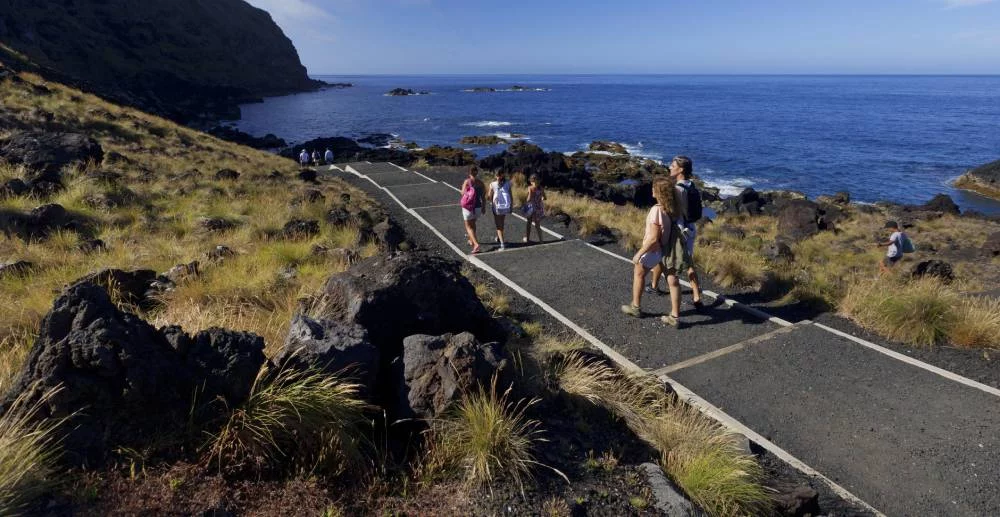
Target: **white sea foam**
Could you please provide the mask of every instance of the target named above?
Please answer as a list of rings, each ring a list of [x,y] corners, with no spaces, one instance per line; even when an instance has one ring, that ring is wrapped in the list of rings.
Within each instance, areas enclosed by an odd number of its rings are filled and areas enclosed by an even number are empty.
[[[478,127],[507,127],[513,125],[511,122],[503,121],[478,121],[476,122],[464,123],[463,126]]]
[[[522,134],[515,135],[511,133],[507,132],[498,132],[493,134],[500,138],[507,140],[531,140],[530,136]]]
[[[751,179],[739,177],[738,178],[718,179],[710,180],[705,178],[704,182],[707,187],[718,188],[722,197],[731,197],[740,194],[745,188],[753,186],[755,182]]]

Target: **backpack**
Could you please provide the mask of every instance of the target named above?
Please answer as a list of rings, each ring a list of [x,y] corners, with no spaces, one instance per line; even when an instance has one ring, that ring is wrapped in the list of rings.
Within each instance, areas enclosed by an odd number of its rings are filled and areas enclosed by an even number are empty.
[[[476,190],[474,186],[470,182],[469,186],[462,194],[460,202],[460,206],[464,209],[471,211],[475,210],[476,200]]]
[[[687,209],[685,214],[683,214],[685,223],[694,223],[702,218],[702,198],[699,190],[695,187],[693,183],[686,185],[678,183],[678,184],[684,191],[687,198]]]
[[[494,205],[496,209],[502,211],[509,210],[511,207],[511,198],[508,189],[510,184],[506,182],[502,185],[499,185],[495,188]]]
[[[901,234],[899,245],[900,251],[905,254],[915,253],[916,249],[909,237],[902,233]]]

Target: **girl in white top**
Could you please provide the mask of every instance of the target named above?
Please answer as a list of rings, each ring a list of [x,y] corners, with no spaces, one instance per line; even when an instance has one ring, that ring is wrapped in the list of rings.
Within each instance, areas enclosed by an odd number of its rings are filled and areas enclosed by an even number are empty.
[[[494,217],[496,228],[497,241],[501,250],[505,250],[504,228],[506,216],[511,213],[513,202],[511,191],[511,184],[504,171],[500,170],[496,176],[496,180],[489,185],[486,197],[490,202]]]

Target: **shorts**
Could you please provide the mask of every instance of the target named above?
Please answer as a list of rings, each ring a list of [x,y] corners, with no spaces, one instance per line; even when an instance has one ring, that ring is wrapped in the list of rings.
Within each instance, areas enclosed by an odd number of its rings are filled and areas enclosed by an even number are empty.
[[[512,211],[511,210],[510,208],[503,209],[499,209],[494,207],[492,209],[493,214],[499,216],[503,216],[510,215]]]
[[[663,256],[661,250],[652,250],[652,251],[645,253],[641,255],[639,260],[641,265],[646,269],[651,269],[660,264],[662,260]]]
[[[478,217],[478,209],[469,210],[462,207],[462,213],[464,221],[475,221]]]
[[[900,255],[892,256],[887,256],[883,259],[883,263],[887,266],[892,266],[896,263],[901,260],[902,256],[902,254],[898,254]]]

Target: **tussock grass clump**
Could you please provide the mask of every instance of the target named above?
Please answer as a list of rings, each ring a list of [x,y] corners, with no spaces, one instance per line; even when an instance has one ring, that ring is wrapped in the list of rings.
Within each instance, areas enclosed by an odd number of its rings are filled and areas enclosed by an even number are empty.
[[[207,448],[206,460],[223,471],[267,471],[290,465],[309,472],[316,471],[336,475],[349,465],[356,464],[361,456],[362,437],[360,430],[368,421],[365,415],[368,406],[359,396],[359,385],[343,381],[339,376],[319,371],[302,371],[291,369],[272,370],[266,367],[258,374],[248,400],[234,410],[220,430],[212,435]]]
[[[583,398],[614,413],[635,433],[661,453],[661,466],[689,497],[712,516],[760,515],[768,512],[772,504],[768,490],[759,483],[764,474],[756,459],[740,450],[734,437],[695,409],[680,402],[674,396],[668,395],[656,381],[648,377],[628,377],[601,361],[570,353],[556,369],[556,376],[563,391]]]
[[[712,275],[713,281],[725,288],[759,288],[766,271],[766,267],[763,261],[753,255],[749,255],[729,248],[714,248],[700,254],[699,260],[705,271]]]
[[[61,388],[54,388],[47,391],[37,402],[30,405],[24,395],[17,398],[7,412],[0,417],[0,515],[20,515],[27,510],[29,504],[52,489],[58,483],[56,462],[60,453],[58,429],[63,420],[51,419],[36,423],[36,417],[48,400],[59,392]]]
[[[525,412],[539,399],[511,401],[509,388],[501,394],[497,393],[496,378],[488,391],[480,386],[478,391],[463,398],[449,414],[432,422],[427,434],[428,449],[425,466],[431,475],[448,477],[458,475],[471,485],[491,487],[495,480],[505,478],[513,479],[523,492],[524,482],[533,478],[533,469],[541,464],[536,461],[533,450],[537,444],[544,441],[539,421],[528,417]]]
[[[890,339],[917,346],[951,345],[982,348],[1000,348],[1000,301],[983,297],[964,297],[952,287],[944,284],[934,277],[912,280],[892,276],[873,279],[859,279],[850,286],[840,306],[840,312],[860,325]]]
[[[547,211],[551,213],[560,210],[570,216],[578,223],[581,233],[586,234],[602,227],[618,230],[622,234],[621,245],[630,251],[637,250],[641,245],[644,232],[644,221],[648,210],[641,209],[632,205],[618,206],[610,203],[600,202],[583,196],[547,189],[546,194],[547,198],[546,203]]]

